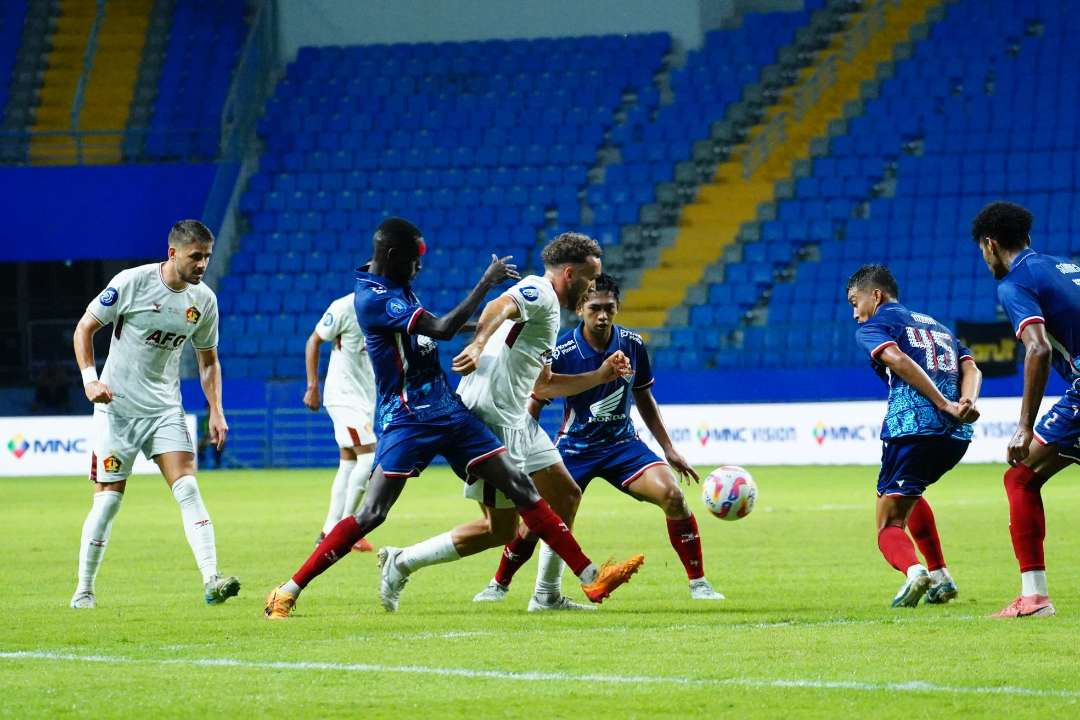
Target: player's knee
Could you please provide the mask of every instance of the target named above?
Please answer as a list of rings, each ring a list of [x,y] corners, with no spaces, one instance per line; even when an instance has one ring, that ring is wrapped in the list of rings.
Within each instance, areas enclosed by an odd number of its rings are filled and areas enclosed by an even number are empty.
[[[672,483],[665,486],[660,498],[660,504],[667,516],[674,517],[684,517],[689,513],[684,494],[677,484]]]
[[[368,532],[382,524],[385,520],[388,514],[389,508],[379,505],[369,505],[365,504],[354,513],[354,518],[358,524]]]
[[[195,477],[191,475],[184,475],[177,479],[172,486],[172,492],[177,502],[182,505],[189,503],[196,502],[200,496],[200,492],[198,484]]]

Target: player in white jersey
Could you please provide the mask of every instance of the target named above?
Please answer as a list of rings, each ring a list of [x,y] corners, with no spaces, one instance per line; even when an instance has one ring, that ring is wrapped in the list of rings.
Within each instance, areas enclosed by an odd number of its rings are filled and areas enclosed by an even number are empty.
[[[179,506],[186,536],[203,577],[205,603],[220,604],[240,590],[238,578],[218,575],[214,530],[195,479],[194,447],[185,422],[179,387],[179,365],[183,345],[190,339],[197,355],[201,383],[209,408],[210,441],[222,448],[228,431],[221,400],[221,373],[216,350],[218,339],[218,308],[215,294],[201,282],[212,253],[214,237],[207,227],[194,219],[177,222],[168,234],[168,260],[121,271],[89,306],[74,331],[74,352],[82,374],[86,398],[95,404],[93,454],[89,478],[95,490],[92,507],[83,525],[77,587],[70,606],[77,609],[96,607],[94,583],[133,464],[139,451],[156,463]],[[100,380],[96,372],[92,335],[110,323],[113,327],[110,349]]]
[[[353,292],[331,303],[308,339],[305,348],[307,387],[303,400],[305,406],[316,412],[322,404],[330,415],[339,452],[339,467],[331,488],[330,506],[316,545],[343,518],[354,513],[359,508],[371,471],[376,439],[373,428],[375,397],[375,381],[363,334],[356,320]],[[320,398],[318,367],[320,347],[323,342],[330,342],[332,347],[326,375],[324,393]],[[373,550],[370,542],[363,538],[354,545],[354,550],[365,552]]]
[[[560,325],[560,307],[574,308],[601,269],[601,247],[593,240],[577,233],[563,233],[543,250],[544,276],[527,276],[483,308],[473,341],[453,361],[452,369],[466,376],[456,390],[466,406],[493,430],[505,444],[512,460],[532,479],[541,495],[569,528],[582,494],[563,465],[560,454],[539,425],[526,411],[529,393],[540,387],[553,396],[573,395],[630,372],[628,359],[621,352],[613,354],[598,370],[580,375],[554,375],[549,368]],[[385,609],[394,610],[409,575],[422,567],[447,562],[509,543],[521,533],[514,505],[503,494],[480,479],[471,478],[464,495],[479,502],[485,517],[406,548],[387,547],[380,550],[381,582],[380,593]],[[561,591],[562,561],[550,550],[542,556],[536,590],[529,603],[529,611],[548,610],[594,609],[567,599]]]

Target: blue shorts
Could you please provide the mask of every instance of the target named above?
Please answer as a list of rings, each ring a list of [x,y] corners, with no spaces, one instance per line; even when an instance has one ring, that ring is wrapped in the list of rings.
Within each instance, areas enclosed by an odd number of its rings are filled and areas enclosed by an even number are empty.
[[[505,446],[483,422],[468,410],[462,408],[442,417],[420,422],[395,422],[384,429],[377,443],[373,465],[381,468],[387,477],[409,477],[419,475],[436,455],[443,455],[459,478],[466,479],[470,468],[477,463],[506,450]]]
[[[937,481],[947,472],[957,465],[968,449],[969,441],[940,436],[911,436],[883,442],[882,463],[877,486],[877,495],[896,495],[912,497],[921,496],[926,488]]]
[[[1038,422],[1034,430],[1034,435],[1037,441],[1044,445],[1056,445],[1060,455],[1076,462],[1080,462],[1080,393],[1075,382],[1065,394]]]
[[[584,491],[593,478],[600,477],[621,490],[629,494],[627,487],[648,469],[655,466],[666,465],[645,443],[638,439],[632,439],[613,445],[603,445],[578,453],[563,453],[562,458],[565,466],[577,485]]]

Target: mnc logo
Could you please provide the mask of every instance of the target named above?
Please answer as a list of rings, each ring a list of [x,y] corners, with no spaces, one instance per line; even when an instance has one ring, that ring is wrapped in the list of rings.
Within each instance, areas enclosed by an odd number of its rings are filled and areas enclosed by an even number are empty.
[[[26,453],[30,446],[22,434],[17,434],[10,439],[7,445],[9,450],[17,459],[22,457]]]
[[[7,445],[10,452],[18,459],[28,452],[47,454],[66,453],[86,453],[85,446],[86,442],[85,438],[56,438],[27,440],[21,433],[11,438]]]
[[[871,439],[876,435],[873,427],[865,425],[847,425],[827,426],[820,420],[812,429],[812,435],[819,446],[823,445],[827,439],[833,441],[852,441],[861,442]]]

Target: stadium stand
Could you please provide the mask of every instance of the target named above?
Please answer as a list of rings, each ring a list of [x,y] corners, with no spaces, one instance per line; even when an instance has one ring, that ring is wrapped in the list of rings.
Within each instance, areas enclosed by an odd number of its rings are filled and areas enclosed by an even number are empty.
[[[934,313],[946,322],[995,320],[994,284],[970,242],[967,225],[982,204],[1004,196],[1022,203],[1035,212],[1038,247],[1059,254],[1080,254],[1080,242],[1068,232],[1080,219],[1080,205],[1074,201],[1078,134],[1075,73],[1059,73],[1061,67],[1074,67],[1080,52],[1067,41],[1078,21],[1062,2],[961,1],[948,6],[946,16],[881,85],[877,98],[867,99],[863,113],[849,122],[846,133],[831,138],[828,154],[814,160],[811,174],[796,181],[794,197],[777,203],[776,219],[761,224],[760,240],[743,246],[742,261],[727,264],[724,282],[709,285],[705,303],[690,309],[691,326],[718,316],[710,309],[730,306],[733,297],[752,299],[737,310],[741,317],[763,293],[766,324],[746,327],[736,319],[705,335],[690,329],[673,331],[670,349],[657,361],[660,367],[678,366],[688,350],[711,366],[852,366],[864,361],[851,341],[851,312],[843,301],[843,280],[862,262],[886,262],[894,269],[910,305]],[[976,49],[964,44],[972,33],[984,39]]]
[[[23,0],[14,0],[0,4],[0,117],[2,117],[8,102],[12,74],[16,64],[16,58],[20,43],[23,23],[27,10],[27,2]]]

